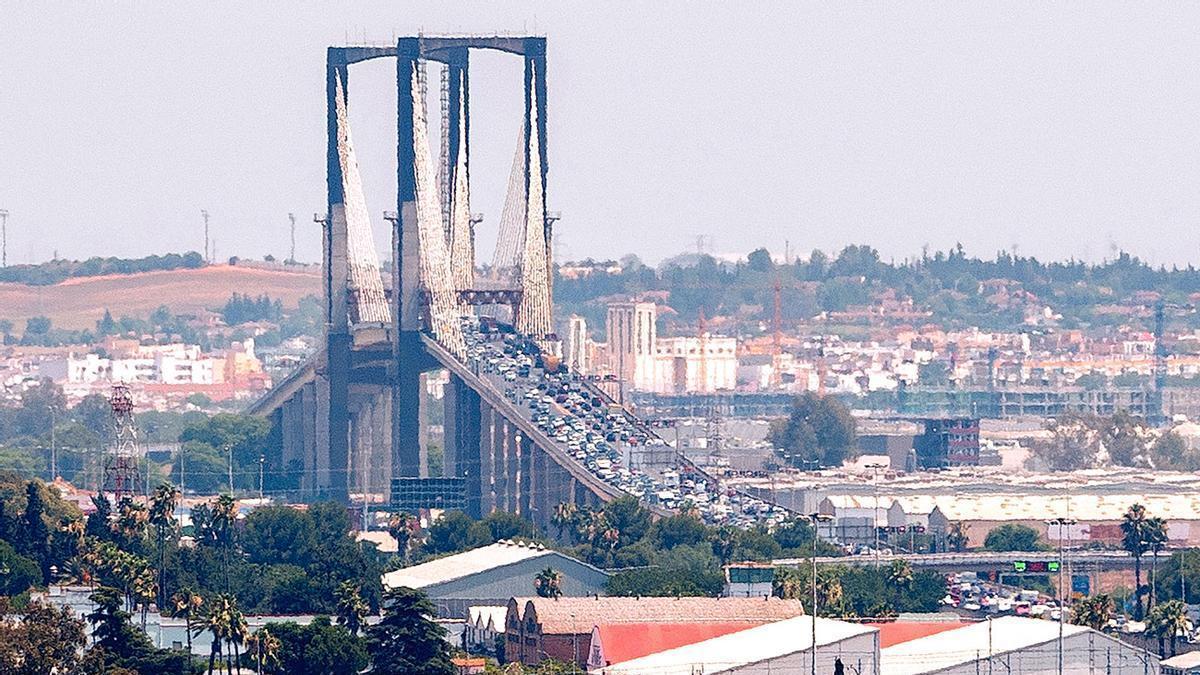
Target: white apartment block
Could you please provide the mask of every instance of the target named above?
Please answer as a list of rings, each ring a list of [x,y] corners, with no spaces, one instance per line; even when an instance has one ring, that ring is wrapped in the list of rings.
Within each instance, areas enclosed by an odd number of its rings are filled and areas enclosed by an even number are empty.
[[[698,337],[681,337],[659,338],[656,346],[654,380],[652,390],[658,393],[672,393],[695,392],[709,393],[721,390],[732,390],[736,387],[738,364],[736,338],[707,336],[702,340]]]
[[[657,306],[650,302],[628,302],[609,304],[606,325],[607,339],[607,359],[609,370],[631,389],[660,393],[709,392],[734,389],[737,383],[737,339],[706,335],[702,340],[699,336],[658,338],[656,328]]]
[[[657,333],[656,328],[656,305],[649,302],[630,302],[609,304],[607,315],[607,343],[610,369],[619,379],[635,390],[650,391],[654,389]]]

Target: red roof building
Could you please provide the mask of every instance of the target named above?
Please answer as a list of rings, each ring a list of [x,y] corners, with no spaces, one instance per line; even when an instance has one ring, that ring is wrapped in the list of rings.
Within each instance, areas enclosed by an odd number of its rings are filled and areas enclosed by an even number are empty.
[[[724,630],[716,634],[690,633],[700,637],[662,647],[667,649],[729,633],[729,625],[741,624],[745,628],[804,615],[801,601],[772,598],[635,597],[513,598],[509,600],[505,626],[505,660],[535,665],[548,658],[584,666],[591,655],[591,644],[595,626],[644,626],[651,624],[665,627],[657,634],[665,635],[683,625],[689,626],[688,631]],[[638,651],[649,648],[651,653],[658,651],[651,642],[639,642]],[[606,661],[617,662],[611,655],[604,655]],[[694,626],[709,626],[725,628],[689,628]]]
[[[604,624],[593,627],[586,664],[589,670],[619,663],[662,651],[695,643],[761,625],[763,621],[736,621],[709,623],[644,623]]]
[[[870,623],[866,624],[879,629],[880,649],[947,631],[963,627],[966,623],[958,621],[896,621],[890,622]]]

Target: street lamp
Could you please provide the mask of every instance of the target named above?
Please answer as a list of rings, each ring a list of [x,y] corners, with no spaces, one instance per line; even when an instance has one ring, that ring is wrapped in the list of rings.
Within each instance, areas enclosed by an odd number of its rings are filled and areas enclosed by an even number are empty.
[[[811,675],[816,675],[817,641],[817,632],[816,628],[817,616],[817,556],[818,522],[831,522],[834,517],[814,511],[806,516],[812,526],[811,579],[811,591],[812,595],[811,614],[811,653],[810,657]]]
[[[888,468],[887,465],[880,463],[865,464],[865,468],[872,469],[874,500],[874,507],[872,520],[872,524],[874,531],[874,568],[879,569],[879,555],[880,543],[878,519],[879,511],[879,497],[878,470]]]
[[[1066,619],[1064,576],[1065,565],[1064,528],[1075,525],[1078,521],[1071,518],[1059,517],[1045,521],[1047,525],[1058,525],[1059,559],[1059,575],[1058,592],[1059,620],[1057,644],[1058,651],[1057,658],[1057,672],[1062,675],[1064,666],[1064,654],[1063,650],[1064,626]]]

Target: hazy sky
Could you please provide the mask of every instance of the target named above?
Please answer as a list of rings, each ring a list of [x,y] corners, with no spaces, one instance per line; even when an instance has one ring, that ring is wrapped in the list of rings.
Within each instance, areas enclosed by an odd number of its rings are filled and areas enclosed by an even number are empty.
[[[756,247],[836,250],[848,243],[868,243],[897,259],[962,241],[970,252],[988,256],[1002,248],[1045,257],[1101,259],[1119,246],[1158,263],[1200,263],[1200,11],[1187,4],[906,3],[543,3],[345,3],[35,3],[0,0],[0,208],[10,209],[9,262],[95,255],[137,255],[202,248],[200,209],[210,210],[218,255],[287,255],[287,212],[300,217],[298,258],[317,259],[321,246],[311,214],[324,210],[324,56],[330,44],[390,41],[394,35],[456,31],[536,31],[549,37],[549,207],[564,214],[558,228],[564,257],[616,256],[633,251],[652,261],[694,247],[697,235],[711,236],[714,252],[746,251]],[[488,258],[516,139],[521,106],[520,61],[493,54],[472,59],[474,209],[484,212],[479,258]],[[395,206],[394,64],[378,62],[351,70],[351,117],[373,216]]]

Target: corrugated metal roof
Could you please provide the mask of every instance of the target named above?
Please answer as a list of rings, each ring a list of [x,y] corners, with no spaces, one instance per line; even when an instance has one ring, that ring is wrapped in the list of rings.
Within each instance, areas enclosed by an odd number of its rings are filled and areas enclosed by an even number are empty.
[[[812,617],[802,616],[771,623],[620,663],[601,669],[603,675],[691,675],[699,671],[709,675],[746,665],[811,649]],[[822,618],[816,618],[817,642],[818,646],[833,644],[857,636],[876,632],[875,627]]]
[[[1060,626],[1057,622],[1023,617],[1007,616],[900,643],[881,650],[881,671],[892,675],[912,675],[934,672],[957,665],[972,663],[982,655],[995,655],[1028,648],[1057,640]],[[1064,637],[1090,631],[1085,627],[1067,624],[1062,626]]]
[[[593,626],[617,623],[692,623],[746,621],[757,622],[776,621],[802,615],[804,611],[802,601],[772,598],[642,597],[593,597],[562,597],[553,599],[536,597],[514,598],[517,607],[522,609],[522,619],[528,619],[531,605],[544,634],[571,634],[590,633]]]
[[[682,623],[643,623],[605,624],[597,626],[595,632],[599,637],[599,643],[605,663],[616,663],[630,660],[752,628],[763,624],[755,622],[724,622],[704,623],[686,622]]]
[[[957,629],[962,626],[962,622],[938,621],[895,621],[891,622],[873,623],[867,624],[879,628],[880,636],[880,646],[883,648],[948,631]]]
[[[417,589],[465,577],[526,560],[554,554],[540,545],[501,541],[496,543],[391,572],[383,576],[384,588],[408,587]]]

